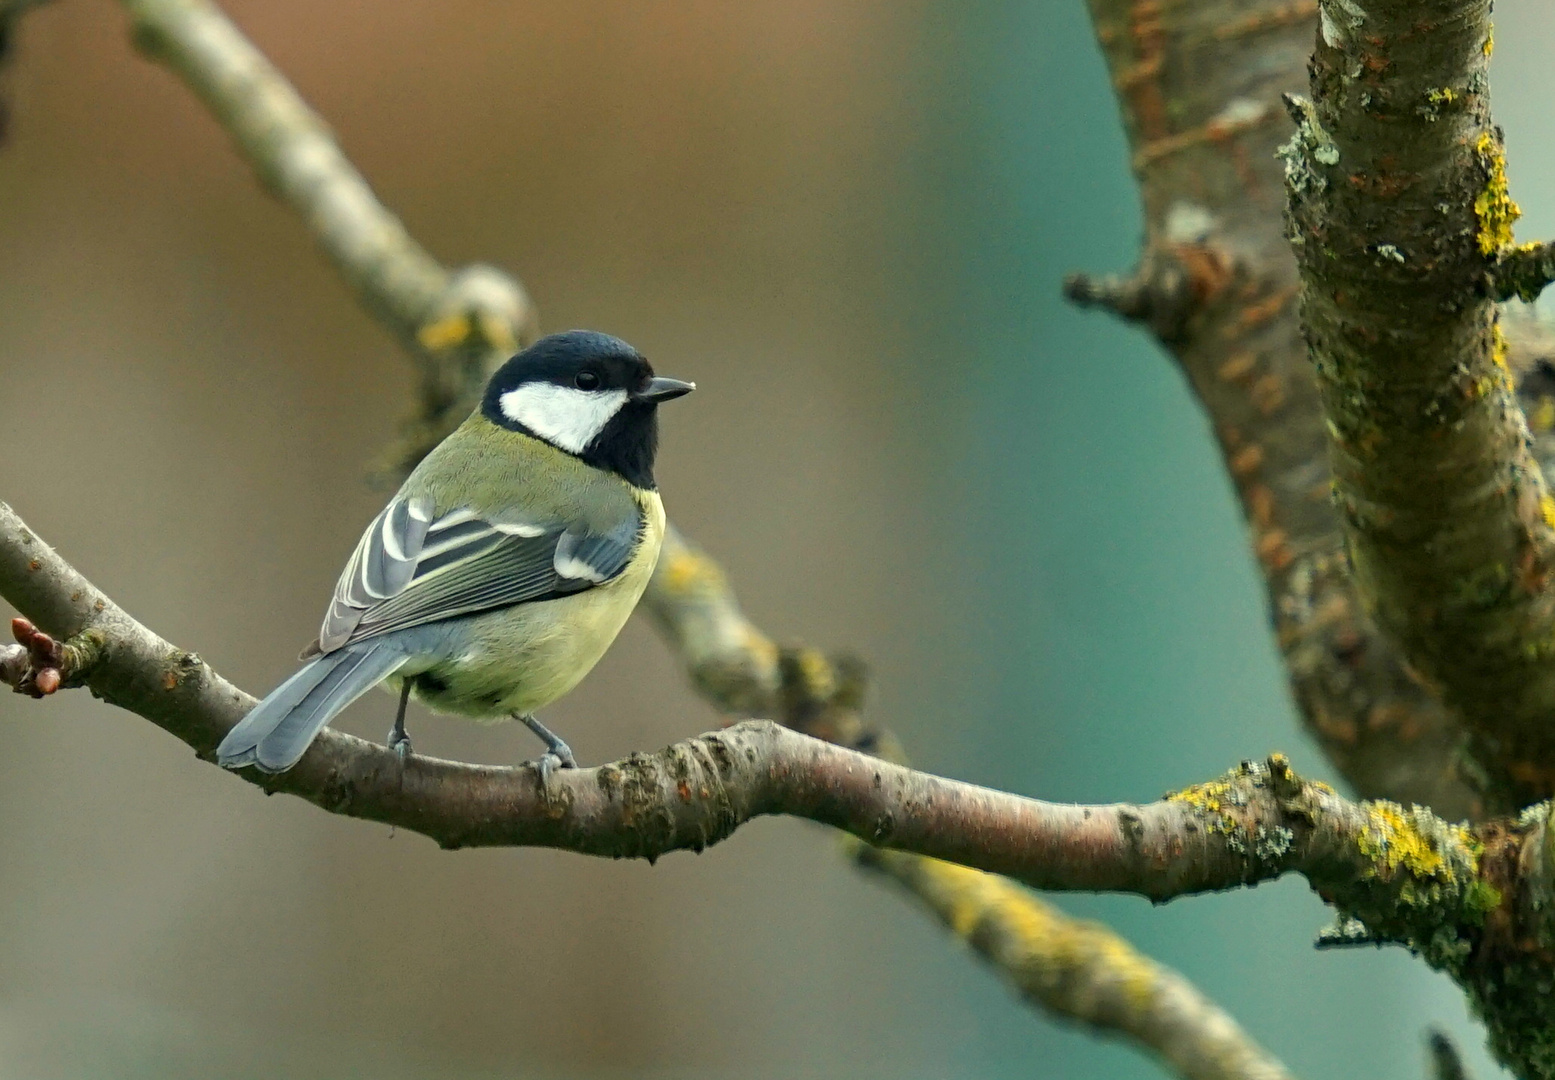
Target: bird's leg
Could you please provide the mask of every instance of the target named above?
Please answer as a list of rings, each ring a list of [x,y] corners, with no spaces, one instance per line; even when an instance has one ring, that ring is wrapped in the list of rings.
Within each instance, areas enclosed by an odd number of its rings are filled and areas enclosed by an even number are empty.
[[[577,769],[578,765],[573,753],[567,743],[531,715],[524,715],[519,717],[532,732],[546,743],[547,750],[535,763],[542,785],[544,784],[552,770],[557,767]]]
[[[412,683],[411,678],[404,678],[395,720],[388,737],[388,746],[398,754],[402,762],[410,755],[412,749],[411,742],[405,727],[405,716]]]

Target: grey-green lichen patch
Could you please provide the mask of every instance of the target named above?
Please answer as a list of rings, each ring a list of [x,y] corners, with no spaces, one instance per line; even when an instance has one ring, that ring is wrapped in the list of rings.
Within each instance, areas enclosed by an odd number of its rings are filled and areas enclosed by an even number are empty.
[[[1290,850],[1294,835],[1293,831],[1283,826],[1270,827],[1259,823],[1254,832],[1254,855],[1263,863],[1277,863],[1285,857]]]
[[[1287,95],[1284,103],[1297,128],[1293,136],[1276,151],[1284,165],[1287,188],[1293,198],[1322,193],[1328,186],[1328,180],[1314,164],[1329,167],[1336,166],[1340,159],[1339,149],[1320,123],[1311,101],[1299,95]]]
[[[1324,0],[1319,5],[1320,27],[1324,42],[1332,48],[1342,48],[1348,39],[1361,29],[1367,16],[1367,12],[1352,0]]]

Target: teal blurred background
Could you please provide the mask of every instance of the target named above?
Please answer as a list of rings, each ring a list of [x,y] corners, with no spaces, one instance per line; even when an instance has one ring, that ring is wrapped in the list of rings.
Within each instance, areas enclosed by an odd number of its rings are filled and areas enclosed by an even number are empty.
[[[250,0],[229,9],[328,118],[388,203],[446,261],[496,261],[524,277],[550,330],[585,324],[618,333],[703,390],[667,417],[662,484],[672,518],[725,562],[752,616],[776,637],[859,650],[876,670],[875,711],[931,770],[1056,800],[1145,800],[1276,748],[1333,780],[1292,716],[1233,499],[1202,420],[1172,365],[1138,333],[1059,301],[1063,272],[1128,267],[1138,245],[1137,205],[1111,92],[1079,1],[665,4]],[[646,867],[529,851],[440,853],[428,842],[260,794],[204,766],[167,735],[78,693],[41,703],[0,698],[0,1078],[135,1077],[1156,1077],[1161,1070],[1132,1050],[1037,1016],[901,897],[848,869],[825,831],[794,821],[758,821],[715,850]],[[103,0],[63,0],[27,19],[6,87],[18,117],[0,160],[0,415],[9,444],[0,496],[143,620],[257,693],[283,677],[378,495],[361,482],[409,406],[409,368],[333,277],[295,221],[265,197],[185,90],[128,50],[122,13]],[[1186,973],[1302,1076],[1422,1077],[1425,1025],[1454,1031],[1483,1078],[1496,1075],[1454,989],[1401,952],[1313,952],[1326,910],[1297,880],[1151,908],[1123,898],[1057,897],[1066,910],[1105,919],[1148,953]],[[715,724],[646,625],[634,624],[585,687],[547,716],[588,762],[658,745]],[[1496,93],[1530,237],[1555,232],[1555,213],[1526,199],[1555,181],[1555,152],[1544,135],[1553,31],[1534,0],[1499,10]],[[508,762],[533,752],[525,732],[479,730],[422,716],[413,727],[427,753]],[[393,703],[378,695],[354,707],[342,727],[380,738]]]

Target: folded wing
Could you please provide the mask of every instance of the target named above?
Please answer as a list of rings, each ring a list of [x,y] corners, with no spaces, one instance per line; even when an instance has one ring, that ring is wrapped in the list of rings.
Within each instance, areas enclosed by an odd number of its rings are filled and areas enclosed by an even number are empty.
[[[435,516],[428,499],[402,496],[391,503],[369,526],[340,577],[315,650],[327,654],[350,644],[402,629],[516,604],[557,598],[600,585],[621,574],[630,560],[644,522],[637,508],[604,533],[558,524],[491,522],[466,509]]]

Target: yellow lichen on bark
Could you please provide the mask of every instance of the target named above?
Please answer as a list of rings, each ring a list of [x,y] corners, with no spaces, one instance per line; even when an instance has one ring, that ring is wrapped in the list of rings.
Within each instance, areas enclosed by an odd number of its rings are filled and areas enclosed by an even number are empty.
[[[1510,196],[1503,149],[1496,134],[1489,130],[1482,132],[1475,146],[1475,152],[1487,174],[1486,184],[1476,197],[1474,207],[1479,224],[1477,239],[1481,255],[1492,256],[1514,244],[1513,225],[1521,215],[1521,209]]]
[[[1401,870],[1415,877],[1451,881],[1453,877],[1451,862],[1443,848],[1444,843],[1454,844],[1477,863],[1478,845],[1467,828],[1462,825],[1447,826],[1426,831],[1422,826],[1422,812],[1415,808],[1407,810],[1394,802],[1378,801],[1367,805],[1368,819],[1357,840],[1359,848],[1372,864],[1375,876],[1390,878]]]
[[[1205,813],[1220,813],[1232,791],[1232,785],[1223,779],[1191,786],[1165,795],[1167,801],[1183,803]]]

